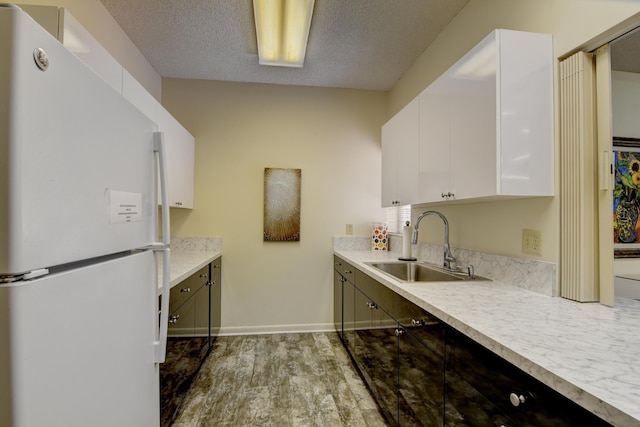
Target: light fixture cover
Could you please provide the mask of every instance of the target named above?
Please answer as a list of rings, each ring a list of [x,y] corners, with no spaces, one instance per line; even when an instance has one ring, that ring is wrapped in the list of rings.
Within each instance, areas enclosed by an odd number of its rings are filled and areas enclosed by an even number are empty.
[[[292,67],[303,67],[309,31],[315,0],[253,0],[259,60],[259,64]]]

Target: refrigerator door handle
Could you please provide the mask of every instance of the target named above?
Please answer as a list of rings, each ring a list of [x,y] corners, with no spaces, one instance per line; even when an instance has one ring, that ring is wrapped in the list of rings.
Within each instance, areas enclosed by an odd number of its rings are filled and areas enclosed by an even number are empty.
[[[168,196],[168,186],[166,160],[166,146],[163,132],[157,131],[153,133],[153,151],[158,155],[159,171],[160,188],[162,220],[162,242],[165,246],[170,244],[170,222]]]
[[[163,252],[163,268],[161,292],[161,301],[159,325],[158,340],[154,342],[154,363],[164,363],[166,355],[166,348],[168,328],[169,295],[170,291],[170,250],[168,246],[170,242],[170,224],[167,188],[166,163],[166,149],[163,132],[154,132],[153,137],[153,149],[157,156],[159,167],[160,190],[161,196],[162,228],[162,242],[156,243],[160,248],[156,250]]]
[[[163,266],[161,296],[161,301],[159,325],[158,340],[153,343],[154,353],[154,363],[165,363],[168,328],[169,300],[170,288],[169,283],[170,250],[167,246],[166,248],[155,250],[163,253]]]

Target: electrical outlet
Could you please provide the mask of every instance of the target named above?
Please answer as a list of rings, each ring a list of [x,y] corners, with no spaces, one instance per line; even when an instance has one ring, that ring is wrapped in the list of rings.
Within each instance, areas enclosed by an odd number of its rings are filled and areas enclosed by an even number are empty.
[[[353,233],[353,224],[346,224],[346,235],[352,235]]]
[[[525,253],[537,255],[542,255],[542,236],[541,232],[537,230],[523,229],[522,234],[522,252]]]

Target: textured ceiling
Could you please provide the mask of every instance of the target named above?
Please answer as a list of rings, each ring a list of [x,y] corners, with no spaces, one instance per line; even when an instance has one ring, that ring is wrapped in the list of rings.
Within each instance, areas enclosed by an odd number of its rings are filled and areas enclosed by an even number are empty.
[[[316,0],[303,69],[263,66],[258,64],[252,0],[100,0],[161,76],[183,78],[382,90],[389,90],[463,7],[469,0]]]

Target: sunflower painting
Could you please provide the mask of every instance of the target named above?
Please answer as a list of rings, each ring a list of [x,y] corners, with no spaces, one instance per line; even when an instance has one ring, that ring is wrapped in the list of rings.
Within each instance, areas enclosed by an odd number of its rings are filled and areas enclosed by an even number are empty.
[[[640,209],[640,152],[618,151],[614,151],[615,167],[615,179],[613,196],[614,200],[613,208],[614,218],[614,243],[640,243],[640,225],[638,221]]]

